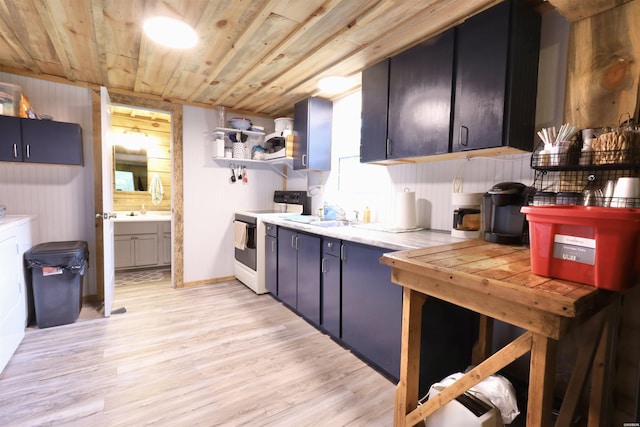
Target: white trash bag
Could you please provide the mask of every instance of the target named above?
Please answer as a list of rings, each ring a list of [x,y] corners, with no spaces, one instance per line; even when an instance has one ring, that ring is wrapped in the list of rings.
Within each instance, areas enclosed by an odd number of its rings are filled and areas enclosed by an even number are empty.
[[[502,418],[503,424],[509,424],[521,413],[518,409],[515,389],[509,380],[498,374],[494,374],[473,387],[468,391],[480,393],[490,400],[492,404],[500,410]],[[465,374],[460,372],[451,375],[442,380],[439,384],[445,386],[449,386],[462,377]]]

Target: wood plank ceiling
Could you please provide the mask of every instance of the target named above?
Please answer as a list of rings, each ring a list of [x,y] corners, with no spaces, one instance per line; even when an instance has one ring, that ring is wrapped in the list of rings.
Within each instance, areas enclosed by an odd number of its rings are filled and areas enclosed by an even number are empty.
[[[104,85],[112,91],[174,102],[208,106],[223,105],[230,109],[274,117],[291,114],[293,103],[308,96],[332,96],[316,89],[318,79],[331,74],[349,77],[352,90],[360,86],[360,70],[417,42],[438,33],[495,4],[501,0],[434,0],[412,1],[382,0],[255,0],[248,1],[202,0],[23,0],[0,2],[0,71],[91,85]],[[142,34],[142,19],[156,15],[180,18],[194,27],[200,39],[197,47],[184,51],[176,51],[155,44]]]
[[[0,71],[89,85],[104,85],[111,91],[159,100],[205,106],[223,105],[232,110],[274,117],[291,114],[294,103],[308,96],[333,97],[316,89],[320,77],[335,75],[349,77],[351,91],[360,87],[360,70],[459,23],[502,0],[253,0],[249,1],[211,0],[36,0],[4,1],[0,3]],[[171,50],[155,44],[142,34],[142,19],[158,15],[180,18],[194,27],[199,37],[198,46],[186,51]],[[550,0],[564,14],[578,9],[578,18],[602,9],[612,7],[626,0],[585,0],[576,8],[576,0]],[[543,0],[517,0],[539,3]]]

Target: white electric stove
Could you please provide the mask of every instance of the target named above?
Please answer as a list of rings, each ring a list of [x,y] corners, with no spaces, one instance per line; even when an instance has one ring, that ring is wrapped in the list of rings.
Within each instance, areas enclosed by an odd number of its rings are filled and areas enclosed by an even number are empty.
[[[234,234],[234,249],[235,253],[234,270],[236,278],[257,294],[268,293],[265,284],[265,229],[264,220],[270,216],[281,215],[286,213],[305,214],[310,214],[311,199],[307,196],[305,191],[275,191],[274,196],[274,204],[273,209],[237,211],[234,216],[234,222],[242,223],[240,229],[246,229],[246,238],[243,245],[238,245]],[[234,223],[234,233],[237,228]]]

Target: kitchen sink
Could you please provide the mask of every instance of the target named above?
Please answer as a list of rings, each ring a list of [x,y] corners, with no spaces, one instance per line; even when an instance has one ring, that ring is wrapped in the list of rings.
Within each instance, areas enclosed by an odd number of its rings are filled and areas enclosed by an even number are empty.
[[[311,225],[322,227],[339,227],[348,226],[352,225],[350,221],[342,220],[320,220],[312,222],[308,223]]]
[[[319,216],[305,215],[288,215],[283,217],[290,221],[307,224],[315,226],[328,228],[331,227],[340,227],[347,226],[351,225],[351,222],[346,220],[321,220]]]

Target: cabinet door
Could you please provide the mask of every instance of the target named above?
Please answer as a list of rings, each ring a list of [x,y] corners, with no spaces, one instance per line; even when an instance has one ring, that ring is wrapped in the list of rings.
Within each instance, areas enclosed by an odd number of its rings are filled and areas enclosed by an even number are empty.
[[[320,284],[321,239],[318,237],[299,233],[297,237],[298,258],[297,261],[297,309],[300,314],[315,324],[320,326],[320,299],[321,295]]]
[[[332,101],[320,98],[308,98],[295,104],[294,109],[294,153],[293,166],[294,170],[331,170],[331,143],[332,121]]]
[[[278,270],[277,272],[278,264],[277,255],[278,245],[278,238],[268,235],[265,238],[265,286],[268,292],[274,295],[278,296]]]
[[[172,259],[171,248],[172,243],[171,234],[169,233],[163,233],[162,256],[162,263],[166,265],[172,263]]]
[[[291,230],[280,227],[278,229],[278,244],[277,248],[278,254],[277,280],[278,296],[280,300],[294,309],[297,307],[297,252],[295,246],[295,240],[297,233]]]
[[[452,152],[471,149],[503,146],[503,134],[508,45],[509,39],[509,2],[503,2],[461,24],[457,29],[456,48],[456,82],[455,105]]]
[[[391,58],[389,75],[388,158],[402,158],[447,153],[449,148],[453,86],[454,30],[449,30]]]
[[[385,251],[379,248],[359,245],[349,242],[343,242],[342,275],[342,339],[351,348],[395,379],[399,379],[402,311],[402,287],[391,283],[391,269],[387,266],[380,264],[379,259]]]
[[[362,71],[362,96],[361,119],[361,134],[360,157],[361,162],[369,162],[383,160],[387,159],[387,121],[389,86],[389,59],[386,59]]]
[[[158,264],[158,240],[157,235],[140,235],[135,237],[135,250],[134,257],[136,266],[149,266]]]
[[[323,248],[321,268],[322,277],[321,290],[322,288],[321,309],[321,325],[323,329],[336,338],[341,338],[341,267],[339,255],[340,241],[332,239],[323,239]]]
[[[114,264],[116,269],[123,268],[131,267],[135,266],[134,253],[134,240],[132,236],[124,235],[120,236],[116,235],[114,237]]]
[[[0,161],[22,161],[22,149],[20,123],[20,119],[16,117],[0,115],[0,133],[2,136],[0,139]]]
[[[23,158],[25,162],[58,164],[83,165],[83,153],[81,129],[78,124],[39,120],[21,119],[21,125],[23,148]]]

